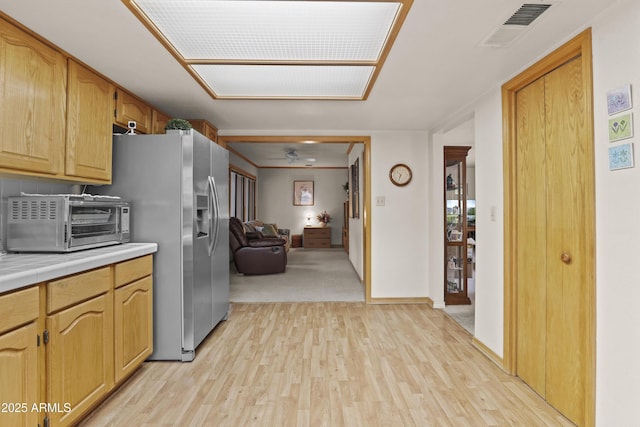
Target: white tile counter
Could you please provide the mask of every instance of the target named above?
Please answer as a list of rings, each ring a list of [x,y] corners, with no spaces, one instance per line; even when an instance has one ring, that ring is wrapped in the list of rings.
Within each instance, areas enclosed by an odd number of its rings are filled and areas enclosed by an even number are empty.
[[[0,256],[0,293],[6,292],[69,275],[156,252],[157,248],[157,243],[128,243],[63,254],[37,253],[4,254]]]

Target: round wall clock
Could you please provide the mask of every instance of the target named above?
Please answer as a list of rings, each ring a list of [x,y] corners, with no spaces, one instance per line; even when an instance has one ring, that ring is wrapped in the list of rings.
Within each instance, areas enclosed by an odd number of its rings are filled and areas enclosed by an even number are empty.
[[[389,173],[389,177],[392,183],[397,186],[405,186],[411,181],[412,177],[412,172],[409,166],[405,164],[397,164],[392,166]]]

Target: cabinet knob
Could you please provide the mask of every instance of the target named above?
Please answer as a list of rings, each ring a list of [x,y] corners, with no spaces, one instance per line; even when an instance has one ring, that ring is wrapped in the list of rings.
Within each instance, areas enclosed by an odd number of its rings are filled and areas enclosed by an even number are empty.
[[[561,261],[566,264],[570,264],[571,262],[571,256],[567,253],[562,253],[560,259],[561,257]]]

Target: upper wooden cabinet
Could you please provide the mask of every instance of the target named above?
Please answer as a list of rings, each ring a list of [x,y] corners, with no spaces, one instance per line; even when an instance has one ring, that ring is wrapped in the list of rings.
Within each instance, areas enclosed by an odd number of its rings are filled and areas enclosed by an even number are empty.
[[[218,129],[214,125],[209,122],[205,120],[199,119],[187,119],[191,124],[195,130],[196,130],[212,141],[217,143]]]
[[[159,111],[154,109],[152,112],[152,134],[165,134],[166,132],[165,128],[167,123],[170,120],[169,116]]]
[[[61,174],[65,132],[67,59],[59,52],[6,21],[0,18],[0,68],[2,76],[0,80],[0,156],[0,167],[3,171],[22,174],[29,173],[54,175]]]
[[[99,180],[107,182],[111,182],[112,150],[112,102],[114,91],[114,85],[72,60],[68,62],[68,104],[65,175]]]
[[[138,98],[120,88],[116,89],[116,106],[115,123],[126,128],[129,121],[136,121],[136,133],[152,134],[152,107]]]

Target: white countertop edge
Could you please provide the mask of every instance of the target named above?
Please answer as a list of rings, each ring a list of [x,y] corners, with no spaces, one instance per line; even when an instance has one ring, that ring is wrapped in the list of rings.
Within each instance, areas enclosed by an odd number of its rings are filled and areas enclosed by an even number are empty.
[[[45,266],[34,266],[27,263],[19,268],[12,267],[10,272],[0,274],[0,294],[65,276],[138,257],[157,252],[158,247],[157,243],[126,243],[122,244],[64,254],[45,254],[41,256],[51,258],[51,263]],[[9,254],[3,256],[10,257],[14,263],[22,254]],[[35,254],[24,254],[32,260]],[[0,265],[2,260],[0,257]]]

